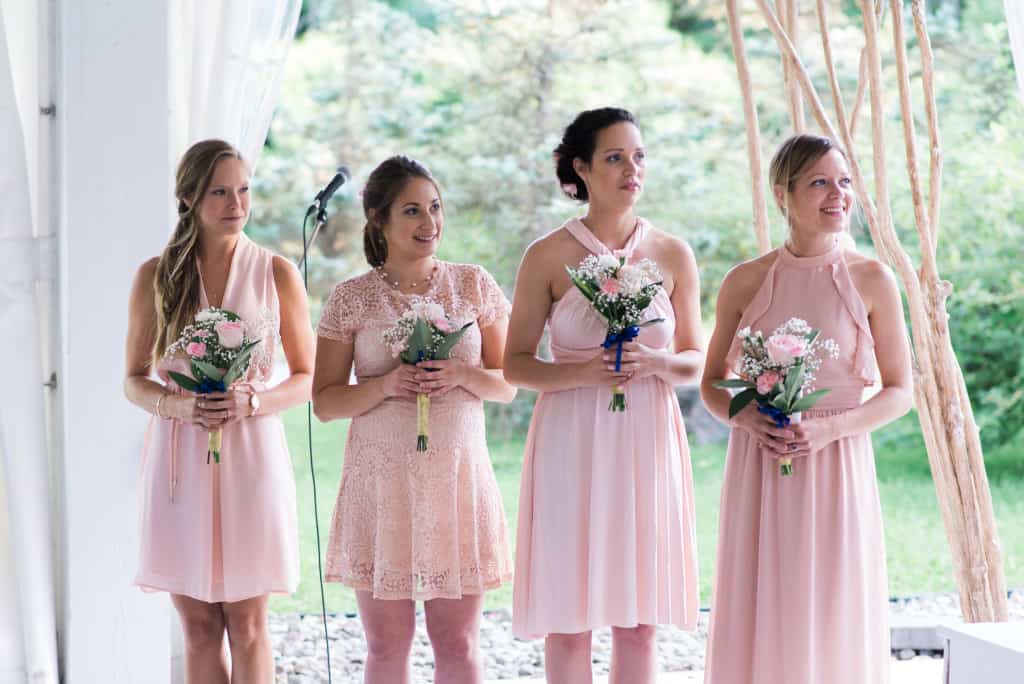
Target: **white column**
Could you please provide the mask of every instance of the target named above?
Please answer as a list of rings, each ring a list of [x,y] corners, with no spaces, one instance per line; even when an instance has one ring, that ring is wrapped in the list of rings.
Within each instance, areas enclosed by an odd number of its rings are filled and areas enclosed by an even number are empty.
[[[51,269],[44,262],[45,231],[40,227],[39,186],[49,127],[40,125],[39,101],[48,84],[47,43],[41,40],[49,16],[44,6],[0,0],[0,197],[4,198],[0,206],[0,364],[6,384],[15,390],[0,397],[0,583],[0,681],[55,684],[58,680],[51,530],[51,481],[45,431],[40,302],[49,290]]]
[[[61,465],[65,516],[61,637],[64,683],[77,684],[100,682],[168,683],[171,675],[169,626],[171,615],[167,594],[145,594],[131,584],[137,563],[139,459],[146,415],[124,399],[122,390],[128,294],[133,275],[143,260],[160,252],[172,225],[173,164],[169,151],[168,36],[167,25],[170,0],[58,0],[60,49],[57,108],[60,181],[60,253],[61,367],[59,371],[63,456]]]

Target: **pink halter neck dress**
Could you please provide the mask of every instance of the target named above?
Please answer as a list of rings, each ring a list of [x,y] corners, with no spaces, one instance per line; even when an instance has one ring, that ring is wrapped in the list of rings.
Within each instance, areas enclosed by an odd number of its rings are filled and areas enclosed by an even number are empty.
[[[513,631],[519,638],[533,638],[551,633],[578,633],[605,626],[633,627],[642,624],[671,624],[690,630],[696,625],[698,594],[692,475],[684,424],[673,388],[658,377],[646,377],[626,384],[627,411],[620,413],[609,412],[610,387],[588,387],[541,394],[537,399],[526,443],[521,486],[514,591]],[[600,352],[608,326],[574,286],[552,306],[548,322],[554,362],[586,362]],[[676,319],[667,293],[661,291],[647,310],[648,318],[661,317],[664,321],[641,329],[638,342],[660,350],[671,346]],[[592,254],[612,254],[576,217],[562,226]],[[628,258],[652,228],[641,219],[624,248],[615,253]]]
[[[720,506],[719,537],[705,679],[706,684],[878,684],[888,682],[889,642],[884,535],[870,434],[845,437],[806,457],[794,460],[794,475],[781,478],[777,463],[758,448],[756,438],[736,428],[730,434]],[[748,326],[767,335],[791,317],[801,318],[839,345],[840,357],[824,360],[814,385],[832,390],[810,411],[803,412],[804,422],[860,406],[865,387],[878,379],[873,342],[864,305],[853,283],[840,246],[820,256],[798,258],[782,246],[761,287],[742,316],[738,329]],[[728,357],[733,365],[741,349],[735,341]]]

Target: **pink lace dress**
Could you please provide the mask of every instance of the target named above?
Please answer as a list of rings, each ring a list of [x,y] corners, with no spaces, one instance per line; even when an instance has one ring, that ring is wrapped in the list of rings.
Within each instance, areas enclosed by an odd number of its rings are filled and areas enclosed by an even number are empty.
[[[429,417],[429,449],[425,452],[416,452],[416,400],[392,397],[351,421],[327,554],[326,580],[373,592],[374,598],[426,600],[484,593],[511,579],[512,563],[501,496],[488,455],[482,399],[459,387],[431,401]],[[354,369],[358,381],[388,373],[400,363],[383,344],[382,332],[393,325],[417,295],[403,295],[384,283],[376,273],[370,272],[338,284],[325,305],[318,329],[320,337],[354,343]],[[458,325],[475,320],[450,355],[473,365],[481,365],[481,330],[510,312],[510,305],[494,279],[479,266],[441,262],[428,292],[421,296],[441,304],[452,321]]]
[[[221,463],[207,464],[207,430],[174,420],[152,417],[147,430],[142,457],[140,558],[135,583],[145,591],[165,591],[209,602],[233,602],[269,593],[291,593],[299,581],[298,527],[292,466],[281,418],[275,414],[257,414],[223,428]],[[241,315],[253,336],[264,340],[255,350],[245,383],[259,392],[267,388],[279,336],[279,302],[273,274],[273,254],[242,235],[230,265],[222,306]],[[183,392],[168,376],[169,369],[189,374],[187,361],[176,359],[160,363],[156,373],[171,391]],[[200,289],[200,308],[209,307],[204,289]]]

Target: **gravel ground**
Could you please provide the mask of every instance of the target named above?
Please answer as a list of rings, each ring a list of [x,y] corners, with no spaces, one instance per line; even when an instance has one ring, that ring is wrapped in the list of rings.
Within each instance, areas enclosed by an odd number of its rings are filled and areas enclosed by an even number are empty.
[[[270,632],[274,647],[278,684],[319,684],[327,680],[322,618],[317,615],[279,614],[270,616]],[[481,630],[481,648],[484,655],[486,679],[511,679],[543,676],[543,640],[519,641],[511,636],[511,614],[507,608],[485,612]],[[328,615],[333,681],[339,684],[361,683],[365,654],[365,643],[361,625],[357,616]],[[661,670],[665,672],[703,670],[708,615],[703,612],[696,632],[687,632],[663,626],[658,631],[658,651]],[[958,597],[951,594],[935,594],[891,601],[890,608],[891,615],[929,616],[955,620],[960,617]],[[433,682],[433,659],[421,612],[417,616],[417,628],[412,654],[413,680],[416,684]],[[607,675],[611,648],[610,629],[595,631],[593,647],[594,672]],[[1024,621],[1024,589],[1017,589],[1010,596],[1010,619]],[[910,650],[893,655],[902,659],[919,655]]]

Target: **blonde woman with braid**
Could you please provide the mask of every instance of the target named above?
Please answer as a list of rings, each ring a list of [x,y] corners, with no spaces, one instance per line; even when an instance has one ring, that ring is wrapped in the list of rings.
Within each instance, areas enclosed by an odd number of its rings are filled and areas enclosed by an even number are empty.
[[[176,180],[178,223],[162,255],[143,263],[132,286],[127,340],[125,394],[130,401],[153,415],[146,434],[142,465],[142,506],[140,560],[135,582],[142,590],[169,592],[185,633],[187,682],[205,684],[235,682],[266,684],[273,682],[273,659],[266,624],[268,595],[293,592],[299,579],[295,490],[290,460],[279,412],[309,400],[315,350],[304,288],[296,269],[288,261],[254,244],[242,232],[250,214],[249,169],[237,149],[218,139],[193,144],[179,163]],[[198,395],[183,391],[167,379],[170,370],[188,373],[187,361],[164,354],[197,312],[208,307],[226,308],[239,314],[259,343],[247,374],[225,392]],[[278,339],[282,342],[290,377],[274,387],[268,386]],[[207,463],[208,431],[223,429],[221,463]]]

